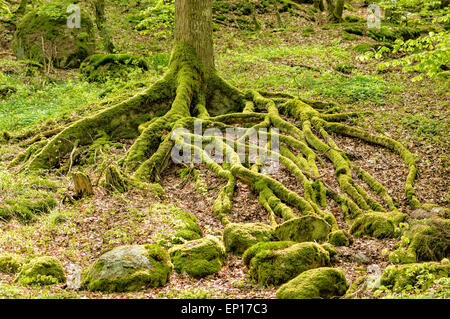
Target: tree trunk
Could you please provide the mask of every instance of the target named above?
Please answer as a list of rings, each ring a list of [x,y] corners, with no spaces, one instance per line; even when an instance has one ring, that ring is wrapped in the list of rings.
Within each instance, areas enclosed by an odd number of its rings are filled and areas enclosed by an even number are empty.
[[[105,1],[103,0],[95,0],[94,3],[96,19],[96,24],[100,34],[101,39],[102,38],[105,50],[110,53],[113,53],[115,48],[111,40],[109,32],[106,25],[105,8]]]
[[[345,0],[326,0],[327,2],[328,20],[333,23],[339,23],[343,21],[342,14],[343,14],[344,4]]]
[[[214,54],[212,34],[212,0],[175,0],[175,41],[188,43],[193,47],[205,70],[205,74],[208,74],[214,70]]]

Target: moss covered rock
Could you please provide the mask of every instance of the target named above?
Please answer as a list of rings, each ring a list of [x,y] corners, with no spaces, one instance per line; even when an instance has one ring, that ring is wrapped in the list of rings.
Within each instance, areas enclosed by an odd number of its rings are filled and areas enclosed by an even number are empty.
[[[398,266],[388,266],[383,272],[381,279],[381,284],[394,291],[400,291],[409,286],[421,289],[427,289],[432,282],[432,279],[437,279],[443,277],[450,277],[450,264],[437,263],[433,262],[429,262],[430,263],[413,264]]]
[[[349,232],[353,235],[359,237],[366,235],[371,236],[377,238],[390,238],[395,237],[395,227],[401,222],[405,219],[406,215],[397,211],[391,212],[369,212],[359,215],[352,224]]]
[[[184,244],[172,247],[169,251],[175,270],[179,273],[186,273],[195,278],[200,278],[219,272],[223,266],[223,262],[226,256],[225,248],[220,240],[213,236],[206,236],[204,238],[188,242]]]
[[[252,223],[240,224],[232,223],[227,226],[224,231],[223,238],[227,253],[228,252],[239,255],[243,254],[245,250],[257,243],[260,242],[270,241],[273,237],[273,229],[268,225],[260,223]]]
[[[331,244],[335,246],[349,246],[351,241],[350,238],[350,236],[343,230],[338,230],[330,233],[328,241]]]
[[[300,242],[315,241],[320,242],[325,241],[331,229],[330,225],[326,221],[321,218],[309,215],[298,218],[291,219],[276,227],[274,233],[277,238],[281,241],[291,241]]]
[[[104,82],[109,79],[120,78],[124,80],[130,79],[130,74],[139,71],[145,71],[149,70],[150,66],[148,62],[144,58],[127,54],[94,54],[84,60],[80,67],[81,74],[90,82]]]
[[[342,270],[326,267],[308,270],[281,286],[276,293],[276,297],[279,299],[329,299],[335,297],[341,296],[345,294],[349,286]]]
[[[296,244],[296,242],[290,241],[273,241],[269,242],[260,242],[252,246],[246,250],[242,256],[242,260],[245,265],[249,266],[251,259],[257,254],[262,251],[267,250],[274,250],[283,249],[291,246]]]
[[[67,10],[71,2],[67,1],[59,1],[53,0],[46,4],[33,9],[28,13],[18,22],[16,31],[14,35],[13,46],[14,53],[18,59],[27,59],[47,64],[50,60],[55,67],[67,68],[78,67],[85,58],[94,53],[95,47],[95,39],[94,26],[88,15],[82,9],[81,14],[80,28],[68,28],[68,17],[73,13],[68,13]]]
[[[28,263],[22,266],[21,270],[14,281],[24,285],[49,285],[66,282],[66,276],[63,268],[59,260],[53,257],[45,256],[43,257],[38,257],[33,259]]]
[[[106,252],[96,261],[91,266],[83,275],[82,286],[92,291],[115,292],[122,292],[144,290],[149,288],[163,286],[168,282],[173,269],[168,252],[158,245],[150,245],[144,245],[122,246]]]
[[[21,257],[13,254],[9,254],[8,253],[4,254],[0,254],[0,273],[5,273],[14,274],[18,272],[24,261]]]
[[[430,219],[415,222],[410,229],[405,232],[404,236],[408,238],[409,244],[405,247],[401,247],[389,255],[390,260],[395,263],[413,263],[419,261],[439,261],[450,256],[450,220],[435,217]]]
[[[295,244],[286,248],[273,250],[269,249],[265,249],[258,252],[251,259],[249,265],[249,277],[260,284],[265,286],[282,284],[297,276],[304,271],[311,269],[329,265],[330,261],[329,253],[317,243],[307,242]]]

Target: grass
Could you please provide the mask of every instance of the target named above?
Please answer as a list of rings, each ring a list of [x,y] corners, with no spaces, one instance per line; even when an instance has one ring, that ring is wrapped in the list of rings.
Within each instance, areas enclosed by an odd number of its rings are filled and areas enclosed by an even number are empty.
[[[17,92],[6,100],[0,100],[0,132],[5,130],[12,131],[31,126],[45,120],[58,117],[60,118],[86,106],[87,103],[92,103],[98,100],[101,90],[95,86],[88,84],[90,83],[71,80],[57,83],[45,83],[45,82],[26,84],[20,79],[15,78],[14,76],[7,75],[3,77],[3,84],[11,86],[16,88]]]

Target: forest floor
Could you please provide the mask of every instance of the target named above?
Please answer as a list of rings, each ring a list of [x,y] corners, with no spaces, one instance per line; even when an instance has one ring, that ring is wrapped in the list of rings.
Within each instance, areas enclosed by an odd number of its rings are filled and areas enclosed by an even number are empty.
[[[285,92],[315,100],[329,100],[339,103],[343,111],[372,110],[374,115],[353,119],[348,123],[399,140],[415,155],[420,173],[415,187],[420,201],[450,208],[449,107],[448,83],[426,79],[416,82],[410,81],[414,75],[393,70],[381,73],[376,70],[377,60],[361,61],[354,47],[360,44],[377,42],[365,36],[348,35],[341,25],[325,24],[325,14],[316,13],[312,22],[306,12],[293,15],[288,12],[282,13],[284,28],[278,28],[275,14],[258,14],[257,18],[262,24],[262,31],[256,32],[236,21],[243,17],[235,12],[225,14],[226,22],[218,24],[214,37],[217,69],[222,77],[238,88],[257,88],[275,92]],[[100,186],[94,188],[95,196],[71,203],[63,199],[73,191],[73,185],[66,175],[47,176],[46,183],[34,176],[18,175],[16,170],[6,168],[14,157],[25,150],[24,144],[1,143],[0,148],[0,202],[16,197],[34,199],[49,191],[57,196],[58,204],[49,215],[39,216],[34,223],[24,224],[16,220],[0,222],[0,252],[16,253],[28,259],[40,255],[54,256],[61,260],[67,271],[74,265],[85,269],[106,249],[126,244],[139,244],[157,242],[169,238],[175,227],[170,219],[171,211],[182,209],[194,214],[205,234],[220,235],[224,227],[212,214],[212,204],[224,183],[202,165],[196,165],[197,178],[181,178],[178,172],[185,167],[171,163],[160,180],[167,196],[161,200],[135,188],[122,194],[108,192]],[[6,33],[1,40],[0,70],[6,75],[6,81],[18,88],[16,93],[0,100],[0,131],[6,130],[14,135],[39,129],[50,123],[62,126],[106,107],[114,101],[136,93],[142,83],[153,83],[166,69],[171,46],[171,40],[134,31],[133,19],[138,13],[131,5],[123,8],[118,2],[108,11],[113,39],[119,51],[146,56],[154,62],[155,68],[144,74],[132,74],[132,81],[112,79],[104,84],[89,84],[82,79],[77,70],[53,70],[48,73],[26,71],[15,59],[8,45],[11,35]],[[135,293],[105,294],[69,290],[64,284],[45,287],[23,286],[13,282],[14,276],[0,273],[0,298],[274,298],[277,287],[262,287],[250,281],[240,257],[229,255],[220,273],[198,280],[175,272],[165,287]],[[404,194],[404,184],[408,171],[402,159],[387,150],[350,138],[335,138],[342,150],[355,156],[355,164],[362,167],[384,184],[403,212],[411,213]],[[332,265],[344,270],[347,280],[352,281],[365,274],[369,265],[377,265],[382,270],[391,264],[388,257],[398,239],[377,239],[356,237],[351,247],[340,247]],[[269,222],[266,212],[258,202],[258,197],[245,184],[237,183],[230,221],[235,222]],[[112,161],[121,157],[133,141],[121,141],[121,143],[105,143],[92,150],[99,161]],[[322,156],[324,164],[319,170],[327,184],[338,188],[331,162]],[[302,186],[288,171],[280,169],[277,178],[292,189],[301,192]],[[341,228],[349,230],[340,208],[331,200],[328,207],[335,215]],[[100,165],[94,164],[84,169],[94,182],[102,172]],[[386,296],[369,290],[351,297],[379,298]],[[366,9],[354,4],[354,10],[343,13],[365,17]],[[347,74],[340,72],[342,66],[352,66],[352,71]],[[304,5],[305,12],[312,6]]]

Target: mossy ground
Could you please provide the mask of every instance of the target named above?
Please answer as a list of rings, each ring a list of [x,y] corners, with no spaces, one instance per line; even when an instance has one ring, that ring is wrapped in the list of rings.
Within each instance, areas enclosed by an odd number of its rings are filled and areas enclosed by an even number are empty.
[[[195,215],[204,234],[221,235],[223,228],[209,209],[223,185],[201,165],[197,168],[204,178],[208,192],[199,195],[193,183],[177,184],[182,182],[173,172],[181,167],[169,167],[161,182],[168,193],[169,201],[162,203],[142,191],[134,189],[126,193],[108,193],[101,188],[96,188],[96,197],[71,204],[64,199],[64,194],[70,191],[70,184],[63,178],[56,178],[55,185],[24,187],[30,185],[30,176],[15,175],[5,167],[16,155],[25,151],[32,135],[37,131],[43,133],[50,129],[60,129],[73,121],[89,115],[131,95],[158,79],[167,68],[170,51],[168,40],[155,39],[149,34],[141,34],[133,30],[133,19],[137,19],[139,10],[131,6],[128,14],[121,16],[122,4],[115,4],[109,9],[113,37],[118,50],[149,58],[152,68],[144,75],[137,73],[130,82],[107,81],[103,86],[88,84],[79,79],[79,73],[57,70],[45,75],[32,66],[24,66],[9,59],[1,59],[0,83],[14,88],[0,102],[0,128],[13,136],[24,134],[24,139],[0,145],[2,189],[8,189],[7,197],[16,199],[19,193],[34,201],[42,197],[42,191],[54,195],[59,205],[48,215],[37,215],[35,224],[24,225],[14,218],[7,223],[1,223],[0,251],[15,253],[25,258],[48,254],[57,255],[65,267],[75,262],[86,268],[104,249],[126,244],[141,244],[156,242],[169,246],[178,229],[179,221],[173,219],[176,204]],[[416,186],[421,200],[444,206],[450,204],[445,176],[449,158],[444,151],[449,146],[445,85],[427,80],[420,82],[409,82],[412,75],[395,72],[377,74],[374,62],[360,62],[355,46],[370,48],[380,43],[363,35],[348,39],[343,31],[350,26],[311,25],[311,21],[285,12],[281,13],[286,28],[272,32],[277,28],[276,16],[267,13],[257,15],[263,26],[262,32],[251,31],[248,16],[235,20],[239,10],[221,13],[230,20],[224,25],[218,23],[215,38],[217,67],[221,76],[238,88],[259,88],[271,91],[282,91],[308,98],[340,102],[344,111],[367,110],[375,111],[375,116],[347,120],[347,124],[362,127],[374,133],[382,133],[401,141],[419,158],[418,167],[421,174]],[[195,281],[177,274],[172,275],[171,284],[157,294],[152,290],[134,294],[98,294],[85,291],[69,292],[56,285],[40,289],[14,284],[12,275],[0,274],[0,296],[75,298],[80,297],[124,298],[177,296],[222,297],[274,297],[276,289],[262,288],[249,281],[239,258],[229,256],[225,261],[226,268],[214,276],[223,280],[223,287],[210,287],[208,280]],[[369,147],[352,138],[336,138],[338,145],[355,158],[355,163],[363,167],[388,186],[396,205],[404,212],[410,212],[402,185],[408,170],[393,153],[374,147]],[[111,158],[118,159],[131,144],[127,141],[113,142],[99,134],[95,148],[74,155],[94,181]],[[343,264],[346,277],[354,280],[357,276],[356,268],[366,266],[345,260],[342,248],[363,251],[384,268],[388,263],[388,253],[394,251],[393,240],[376,240],[361,237],[353,246],[338,248],[338,265]],[[258,205],[258,200],[246,186],[238,183],[231,216],[231,222],[256,222],[267,219],[267,213]],[[282,172],[281,180],[302,189],[288,172]],[[204,289],[181,292],[177,284],[199,285]],[[323,169],[333,176],[332,164],[323,156]],[[342,74],[342,65],[354,65],[350,74]],[[343,218],[338,217],[339,228],[348,230],[348,225]],[[331,206],[336,215],[340,216],[340,207]],[[42,113],[35,113],[35,104],[41,105]],[[326,181],[337,188],[332,178],[325,177]],[[321,16],[315,15],[316,22],[321,22]],[[2,196],[0,204],[6,203]],[[312,32],[303,32],[310,27]],[[366,296],[374,297],[371,291]]]

